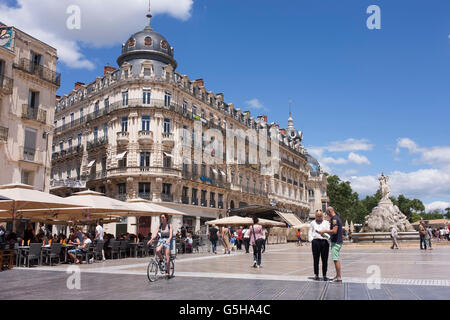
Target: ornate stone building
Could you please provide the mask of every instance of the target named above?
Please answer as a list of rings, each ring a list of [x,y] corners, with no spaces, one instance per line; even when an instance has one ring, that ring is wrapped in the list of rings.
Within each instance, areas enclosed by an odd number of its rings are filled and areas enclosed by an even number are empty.
[[[287,129],[280,129],[278,124],[268,123],[266,116],[252,117],[250,113],[225,102],[223,94],[215,94],[207,90],[202,79],[193,81],[176,71],[177,63],[174,58],[174,49],[163,36],[152,29],[149,22],[148,26],[131,36],[122,47],[122,53],[117,60],[119,68],[108,66],[104,67],[104,74],[90,84],[76,83],[72,92],[60,98],[56,105],[55,136],[53,148],[52,193],[64,196],[85,188],[97,191],[121,200],[142,198],[175,208],[187,214],[183,221],[176,217],[178,227],[183,223],[198,229],[205,220],[227,215],[227,209],[254,204],[270,204],[291,210],[302,218],[306,218],[312,208],[308,189],[326,190],[326,181],[320,171],[318,176],[312,177],[305,148],[301,145],[302,133],[296,130],[291,116]],[[231,129],[241,129],[244,133],[276,130],[279,147],[279,171],[272,175],[262,175],[259,159],[248,159],[251,136],[245,142],[245,161],[241,165],[227,162],[226,140],[207,134],[211,130],[224,136]],[[109,232],[137,231],[132,227],[137,221],[130,219]],[[150,230],[150,219],[141,218],[139,232],[145,233]],[[197,150],[202,154],[200,161],[196,161]],[[242,148],[236,152],[236,156],[243,157]],[[323,206],[318,201],[314,206]]]
[[[0,184],[22,183],[32,185],[35,189],[48,192],[50,185],[51,150],[53,130],[54,106],[56,102],[56,91],[59,87],[61,77],[56,73],[57,57],[57,50],[35,38],[16,28],[0,23],[0,165],[2,172],[0,176]]]

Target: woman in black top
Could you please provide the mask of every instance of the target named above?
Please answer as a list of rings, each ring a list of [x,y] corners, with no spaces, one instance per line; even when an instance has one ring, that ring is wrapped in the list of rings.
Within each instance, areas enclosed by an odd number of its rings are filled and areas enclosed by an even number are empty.
[[[24,245],[28,245],[28,241],[33,242],[34,242],[35,237],[35,233],[34,231],[31,223],[29,223],[24,231],[23,230],[22,236],[23,234],[22,238],[24,241]]]

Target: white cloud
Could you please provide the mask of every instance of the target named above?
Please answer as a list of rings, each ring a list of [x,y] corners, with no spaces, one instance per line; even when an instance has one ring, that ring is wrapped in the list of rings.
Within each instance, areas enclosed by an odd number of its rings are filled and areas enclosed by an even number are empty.
[[[359,164],[357,165],[366,164],[370,164],[370,162],[367,157],[351,152],[346,159],[341,157],[340,158],[326,157],[320,157],[319,155],[319,162],[327,165],[331,164],[338,165],[342,165],[352,163]]]
[[[82,54],[81,45],[87,45],[97,47],[109,47],[124,42],[133,33],[144,28],[146,21],[146,13],[148,6],[148,0],[135,0],[125,2],[121,0],[104,0],[100,1],[82,0],[40,0],[37,6],[35,0],[18,0],[18,7],[8,7],[5,3],[0,4],[0,21],[15,26],[25,32],[57,48],[60,60],[70,67],[91,69],[95,66]],[[152,15],[166,14],[184,21],[190,18],[193,0],[152,0]],[[69,30],[66,26],[66,21],[70,16],[65,12],[70,5],[78,5],[81,10],[81,30]]]
[[[368,140],[364,139],[356,139],[350,138],[343,141],[337,141],[331,142],[328,146],[322,147],[325,150],[331,152],[338,152],[359,151],[368,151],[373,149],[373,145],[368,143]]]
[[[450,207],[450,202],[438,201],[436,201],[425,205],[426,212],[429,212],[437,210],[444,210],[445,212],[445,209]]]
[[[258,99],[254,98],[254,99],[249,100],[244,103],[248,106],[247,107],[254,109],[258,109],[267,110],[266,108]]]
[[[437,146],[430,148],[421,148],[412,140],[408,138],[400,138],[397,143],[397,153],[401,153],[401,148],[404,148],[408,150],[410,154],[417,154],[421,155],[419,161],[430,165],[434,165],[440,167],[450,166],[450,146]]]
[[[349,162],[361,165],[362,164],[366,164],[370,165],[370,162],[367,157],[366,157],[362,155],[357,154],[353,152],[351,152],[348,157],[348,160]]]

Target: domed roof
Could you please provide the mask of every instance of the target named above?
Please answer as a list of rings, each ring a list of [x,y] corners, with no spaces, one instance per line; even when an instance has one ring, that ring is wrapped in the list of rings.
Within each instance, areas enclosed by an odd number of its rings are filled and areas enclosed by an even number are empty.
[[[308,164],[311,168],[310,173],[312,177],[316,177],[320,175],[321,170],[320,168],[320,164],[317,159],[316,159],[309,154],[307,152],[305,155],[307,159]]]
[[[171,64],[175,70],[177,66],[177,62],[173,58],[174,54],[174,50],[163,36],[155,31],[148,25],[144,30],[138,32],[132,35],[122,47],[122,55],[117,60],[118,65],[120,66],[125,62],[136,59],[154,60],[159,61],[165,64]]]

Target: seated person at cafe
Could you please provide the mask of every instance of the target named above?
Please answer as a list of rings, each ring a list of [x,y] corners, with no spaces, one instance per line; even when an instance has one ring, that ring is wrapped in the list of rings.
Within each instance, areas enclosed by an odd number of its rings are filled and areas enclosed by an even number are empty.
[[[88,236],[88,234],[84,234],[83,241],[83,243],[78,245],[78,248],[74,249],[68,251],[68,256],[78,264],[81,262],[77,259],[76,255],[85,252],[84,249],[86,249],[88,245],[92,243],[91,239]]]
[[[193,253],[192,252],[192,248],[193,244],[192,234],[190,233],[188,233],[186,238],[185,240],[186,250],[184,251],[189,252]]]

